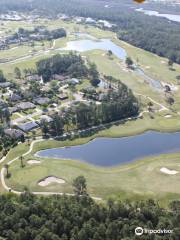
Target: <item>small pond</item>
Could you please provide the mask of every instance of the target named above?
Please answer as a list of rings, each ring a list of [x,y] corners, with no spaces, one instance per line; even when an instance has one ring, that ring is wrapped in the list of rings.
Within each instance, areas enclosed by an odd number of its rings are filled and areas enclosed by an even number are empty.
[[[101,40],[95,39],[83,39],[81,40],[71,41],[67,42],[67,46],[64,48],[59,49],[62,50],[75,51],[82,52],[89,51],[97,49],[106,51],[111,50],[115,56],[122,60],[125,60],[126,56],[127,56],[126,51],[122,48],[113,43],[110,39],[99,39]],[[85,33],[84,36],[86,36]]]
[[[50,149],[39,151],[36,155],[40,157],[56,158],[63,159],[70,159],[83,161],[91,164],[105,167],[109,167],[129,163],[149,156],[156,155],[167,153],[176,152],[180,151],[180,132],[174,133],[162,133],[151,131],[138,135],[129,137],[119,138],[98,138],[86,144],[82,145],[62,148]]]

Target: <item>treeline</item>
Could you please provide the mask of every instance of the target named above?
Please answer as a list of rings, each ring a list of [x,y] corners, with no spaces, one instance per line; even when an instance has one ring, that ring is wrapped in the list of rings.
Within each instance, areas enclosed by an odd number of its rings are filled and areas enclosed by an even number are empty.
[[[68,54],[61,54],[63,55],[58,54],[53,56],[53,57],[45,59],[38,61],[36,65],[38,74],[43,77],[44,81],[48,81],[51,80],[54,74],[64,75],[66,76],[79,78],[86,77],[88,76],[91,80],[93,85],[97,85],[99,82],[99,74],[96,68],[96,65],[90,63],[88,68],[85,63],[81,56],[72,52]]]
[[[180,239],[180,223],[179,219],[180,215],[180,202],[171,202],[169,210],[160,208],[159,205],[152,200],[135,202],[132,203],[128,201],[124,202],[114,202],[109,200],[107,204],[98,204],[89,197],[87,196],[80,197],[76,196],[72,197],[62,196],[40,197],[35,196],[26,191],[25,193],[20,196],[16,196],[11,194],[1,195],[0,198],[0,235],[3,239],[12,240],[89,240],[129,240],[138,239],[135,233],[135,228],[138,226],[148,229],[164,229],[173,230],[173,233],[169,234],[145,234],[139,238],[153,240],[159,239],[170,240],[176,240]]]
[[[32,30],[25,29],[23,28],[19,28],[17,32],[18,33],[16,33],[9,37],[9,39],[15,39],[28,38],[29,40],[51,40],[60,38],[65,37],[66,37],[66,30],[64,28],[60,28],[52,30],[51,31],[43,27],[39,26],[40,27],[37,27]],[[38,39],[38,35],[36,36],[33,35],[35,34],[39,34],[39,39]]]

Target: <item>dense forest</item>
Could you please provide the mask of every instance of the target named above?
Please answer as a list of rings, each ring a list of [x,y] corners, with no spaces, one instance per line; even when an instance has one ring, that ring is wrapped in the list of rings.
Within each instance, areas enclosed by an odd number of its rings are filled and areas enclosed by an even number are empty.
[[[76,16],[91,17],[95,19],[102,19],[107,20],[117,25],[113,30],[118,32],[118,37],[123,40],[128,42],[131,44],[144,49],[152,52],[159,55],[170,59],[175,62],[180,63],[180,24],[175,22],[171,22],[166,19],[155,17],[148,16],[138,12],[134,11],[134,5],[130,4],[132,1],[116,1],[85,0],[68,0],[70,1],[62,0],[55,0],[53,5],[51,0],[39,0],[37,1],[32,1],[31,7],[50,14],[55,15],[61,12],[72,16]],[[111,4],[109,8],[103,7],[107,4]]]
[[[114,202],[110,199],[106,205],[94,202],[91,198],[85,195],[81,197],[77,195],[73,197],[62,196],[40,197],[35,196],[26,191],[25,193],[20,196],[16,196],[11,194],[1,195],[0,198],[0,235],[2,239],[13,240],[98,240],[127,240],[140,239],[153,240],[157,239],[172,240],[176,240],[180,239],[180,202],[172,202],[168,210],[162,208],[152,200],[136,202],[132,203],[128,201],[122,202]],[[173,233],[169,234],[145,234],[140,237],[135,236],[135,228],[138,226],[148,229],[162,229],[173,230]]]

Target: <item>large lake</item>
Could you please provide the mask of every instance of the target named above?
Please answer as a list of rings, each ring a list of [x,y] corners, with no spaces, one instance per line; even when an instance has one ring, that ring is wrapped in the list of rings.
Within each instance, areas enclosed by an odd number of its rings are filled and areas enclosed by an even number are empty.
[[[136,11],[142,12],[147,15],[152,16],[162,17],[172,21],[179,22],[180,22],[180,15],[166,14],[162,14],[156,11],[146,10],[142,9],[144,8],[138,8],[140,9],[136,9]]]
[[[120,138],[98,138],[86,144],[82,145],[63,148],[50,149],[39,151],[36,155],[40,157],[56,158],[61,159],[70,159],[83,161],[95,165],[107,167],[119,165],[132,162],[138,159],[153,155],[159,155],[159,154],[176,152],[180,151],[180,132],[176,133],[162,133],[150,131],[140,135],[128,137]]]

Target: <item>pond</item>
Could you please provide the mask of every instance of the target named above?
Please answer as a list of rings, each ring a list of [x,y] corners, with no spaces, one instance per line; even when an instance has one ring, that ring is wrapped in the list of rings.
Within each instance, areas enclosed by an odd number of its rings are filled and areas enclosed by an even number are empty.
[[[99,39],[101,40],[95,39],[85,39],[81,40],[71,41],[67,42],[67,46],[64,48],[60,48],[60,50],[75,51],[82,52],[89,51],[97,49],[104,50],[106,51],[111,50],[115,56],[122,60],[125,60],[126,56],[127,56],[126,51],[122,48],[118,46],[109,39]],[[86,36],[84,33],[84,37]]]
[[[69,159],[78,160],[92,164],[105,167],[109,167],[124,164],[129,163],[142,158],[154,155],[157,155],[165,153],[177,152],[180,151],[180,132],[174,133],[162,133],[151,131],[143,134],[129,137],[119,138],[98,138],[86,144],[76,146],[61,148],[43,150],[35,154],[39,157],[44,157],[62,159]]]
[[[177,22],[180,22],[180,15],[168,14],[162,14],[156,11],[146,10],[142,9],[144,8],[138,8],[140,9],[136,9],[136,11],[142,12],[147,15],[152,16],[163,17],[169,20]]]
[[[81,39],[67,42],[67,46],[65,48],[61,48],[58,50],[63,51],[73,51],[84,52],[93,50],[98,49],[102,50],[107,51],[111,50],[114,55],[121,60],[125,60],[127,56],[126,50],[123,48],[119,46],[114,43],[109,39],[97,39],[94,37],[86,33],[77,33],[79,32],[73,34],[76,36],[82,38],[88,38],[86,39]],[[163,87],[160,81],[156,79],[154,79],[145,74],[145,72],[141,69],[139,67],[135,66],[135,70],[134,72],[144,78],[145,81],[152,87],[157,90],[163,90]]]

